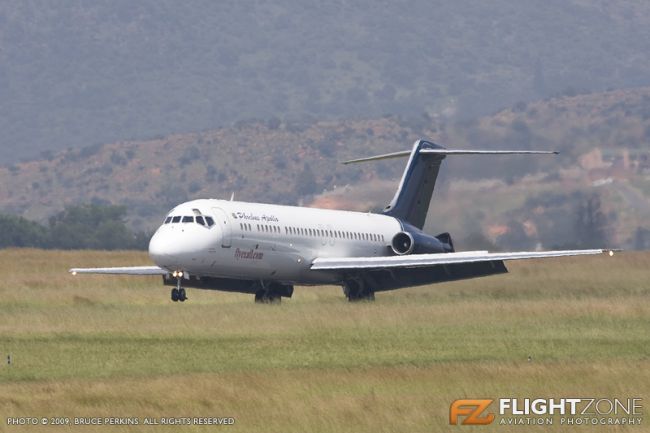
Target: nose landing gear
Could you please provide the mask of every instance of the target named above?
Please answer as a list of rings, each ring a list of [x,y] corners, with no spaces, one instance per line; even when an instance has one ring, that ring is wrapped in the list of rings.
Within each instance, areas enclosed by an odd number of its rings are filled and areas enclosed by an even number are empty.
[[[188,299],[186,295],[186,292],[184,288],[180,288],[180,289],[175,288],[171,290],[171,300],[175,302],[179,301],[183,302]]]
[[[181,287],[181,280],[183,276],[183,271],[176,271],[172,274],[177,280],[177,287],[171,290],[171,300],[174,302],[183,302],[188,299],[186,294],[186,290]]]

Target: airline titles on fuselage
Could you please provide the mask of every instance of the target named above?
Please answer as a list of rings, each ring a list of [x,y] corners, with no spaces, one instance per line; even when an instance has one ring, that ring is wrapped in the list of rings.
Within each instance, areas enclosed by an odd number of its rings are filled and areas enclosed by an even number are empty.
[[[272,215],[265,215],[267,214],[257,215],[252,213],[240,212],[233,212],[232,215],[234,219],[241,219],[250,221],[273,222],[279,222],[279,220],[276,216]]]
[[[243,251],[238,248],[237,247],[233,256],[237,259],[243,259],[262,260],[263,258],[263,253],[255,250],[251,249],[247,251]]]

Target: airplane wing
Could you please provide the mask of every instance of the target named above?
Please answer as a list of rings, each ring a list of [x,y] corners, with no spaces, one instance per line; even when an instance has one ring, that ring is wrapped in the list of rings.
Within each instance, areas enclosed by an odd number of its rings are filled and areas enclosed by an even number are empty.
[[[489,253],[485,251],[475,251],[451,253],[425,254],[416,254],[397,256],[380,257],[316,258],[312,263],[311,270],[373,270],[397,268],[410,268],[427,267],[439,265],[486,262],[542,258],[600,254],[611,250],[595,249],[573,250],[523,252]]]
[[[169,274],[168,270],[155,266],[140,266],[136,267],[118,267],[96,268],[73,268],[68,271],[73,275],[82,274],[101,274],[124,275],[164,275]]]

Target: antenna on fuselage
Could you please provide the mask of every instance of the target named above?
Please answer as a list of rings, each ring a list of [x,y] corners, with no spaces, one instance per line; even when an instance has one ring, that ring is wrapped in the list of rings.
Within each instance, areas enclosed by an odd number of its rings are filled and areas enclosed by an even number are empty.
[[[235,194],[234,190],[231,194],[230,201],[234,201]]]

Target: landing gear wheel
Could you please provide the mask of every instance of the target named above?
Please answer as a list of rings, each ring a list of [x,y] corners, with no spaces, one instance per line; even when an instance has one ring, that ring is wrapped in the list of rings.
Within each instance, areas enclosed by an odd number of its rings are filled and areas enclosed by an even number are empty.
[[[260,290],[255,293],[255,303],[268,303],[268,298],[266,297],[266,293],[264,290]]]
[[[174,303],[175,302],[179,301],[179,290],[176,288],[175,288],[171,290],[171,299]]]
[[[188,299],[186,295],[186,292],[184,288],[180,288],[178,291],[178,300],[181,302],[183,302]]]
[[[281,295],[271,292],[264,290],[260,290],[255,293],[255,303],[268,304],[281,304]]]
[[[368,287],[367,288],[363,282],[353,280],[346,283],[343,288],[344,293],[349,302],[353,302],[366,301],[371,302],[375,300],[375,295],[373,290]]]

